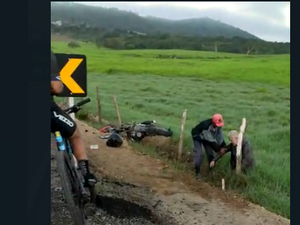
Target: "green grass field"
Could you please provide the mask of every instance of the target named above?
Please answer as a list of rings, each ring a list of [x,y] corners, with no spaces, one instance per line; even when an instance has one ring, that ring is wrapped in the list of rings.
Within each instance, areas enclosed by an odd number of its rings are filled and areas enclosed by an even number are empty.
[[[190,131],[192,127],[201,120],[209,118],[214,112],[222,113],[225,121],[224,134],[233,129],[239,129],[242,117],[247,118],[247,130],[245,134],[253,145],[257,165],[255,170],[249,175],[247,188],[238,186],[228,171],[228,156],[221,159],[216,168],[217,172],[225,177],[230,188],[234,189],[252,201],[261,205],[274,212],[289,218],[290,214],[290,76],[290,55],[264,56],[251,56],[208,52],[186,51],[177,50],[167,51],[162,50],[158,51],[151,50],[117,51],[102,49],[98,49],[91,44],[82,44],[81,48],[73,49],[67,48],[67,43],[59,42],[52,42],[52,48],[54,52],[77,53],[87,54],[88,70],[88,96],[94,101],[96,96],[96,85],[101,89],[101,100],[103,117],[111,121],[116,121],[115,111],[111,96],[116,95],[123,121],[155,119],[161,125],[167,127],[171,126],[175,132],[174,140],[178,140],[181,116],[184,109],[188,109],[184,145],[187,152],[192,150]],[[96,115],[96,103],[87,105],[86,109]],[[179,59],[171,59],[166,57],[175,54]],[[154,58],[159,55],[165,56],[165,58]]]

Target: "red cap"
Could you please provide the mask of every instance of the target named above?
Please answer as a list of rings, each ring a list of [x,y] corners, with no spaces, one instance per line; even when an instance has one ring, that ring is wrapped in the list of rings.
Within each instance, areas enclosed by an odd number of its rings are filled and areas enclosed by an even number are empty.
[[[215,126],[220,127],[224,126],[223,116],[220,114],[214,114],[212,118],[212,120],[215,125]]]

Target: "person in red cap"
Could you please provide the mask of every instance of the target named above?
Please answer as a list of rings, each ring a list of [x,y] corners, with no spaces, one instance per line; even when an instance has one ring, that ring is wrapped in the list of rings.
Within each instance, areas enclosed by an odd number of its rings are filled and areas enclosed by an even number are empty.
[[[226,144],[223,135],[222,128],[224,125],[223,115],[219,114],[215,114],[209,119],[205,120],[201,122],[192,129],[191,133],[193,141],[195,170],[197,179],[201,179],[200,173],[200,169],[202,162],[202,146],[204,147],[209,165],[214,158],[214,152],[223,155],[225,154]]]

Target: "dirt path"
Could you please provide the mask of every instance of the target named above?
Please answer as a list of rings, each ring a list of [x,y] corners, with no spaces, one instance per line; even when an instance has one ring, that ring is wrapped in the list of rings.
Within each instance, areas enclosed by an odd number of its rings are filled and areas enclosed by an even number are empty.
[[[148,188],[138,186],[123,182],[118,181],[112,177],[113,178],[104,178],[97,186],[98,195],[97,196],[97,208],[91,208],[89,211],[89,225],[166,225],[178,225],[174,219],[166,213],[160,212],[156,206],[158,200]],[[63,195],[60,178],[58,173],[55,156],[56,148],[56,144],[54,139],[51,139],[52,148],[51,149],[51,225],[73,225],[68,208],[63,199]],[[102,174],[98,174],[100,177]]]
[[[181,174],[177,171],[174,171],[161,161],[134,151],[127,146],[120,149],[110,148],[106,146],[104,141],[100,139],[98,131],[79,121],[78,125],[83,135],[84,140],[88,149],[88,154],[94,171],[97,171],[98,176],[113,178],[114,181],[105,181],[99,185],[99,189],[100,193],[106,193],[100,198],[109,198],[120,201],[124,200],[132,203],[136,203],[152,215],[148,218],[144,210],[144,221],[136,224],[159,224],[198,225],[196,224],[209,225],[220,224],[225,225],[229,224],[234,225],[285,225],[290,224],[289,220],[273,214],[265,210],[261,207],[251,204],[238,197],[234,198],[230,195],[210,186],[205,183],[195,181],[189,174]],[[91,150],[88,146],[97,144],[100,147],[96,150]],[[112,208],[123,204],[110,201]],[[117,222],[103,224],[133,224],[135,223]],[[132,214],[132,210],[128,211],[123,209],[124,214]],[[112,215],[115,213],[106,211],[106,215]],[[123,210],[119,208],[118,214]],[[156,219],[151,221],[150,217]],[[126,209],[131,208],[126,205]],[[101,211],[105,210],[105,206]],[[122,183],[115,182],[116,180]]]

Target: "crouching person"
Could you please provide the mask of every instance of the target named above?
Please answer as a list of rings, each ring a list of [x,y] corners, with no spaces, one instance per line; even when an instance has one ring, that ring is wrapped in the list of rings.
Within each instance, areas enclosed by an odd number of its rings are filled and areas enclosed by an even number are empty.
[[[248,140],[244,137],[243,136],[241,152],[242,156],[241,162],[242,172],[246,173],[255,166],[255,162],[252,149],[252,148]],[[227,152],[231,152],[230,163],[231,169],[234,170],[236,169],[236,150],[238,139],[238,131],[234,130],[233,130],[229,132],[228,137],[231,143],[227,146],[226,145],[225,155]],[[211,168],[215,166],[216,162],[224,155],[221,154],[219,152],[211,162],[210,165]]]
[[[224,124],[222,115],[218,114],[214,114],[212,118],[205,120],[201,122],[192,129],[191,133],[193,141],[194,153],[194,159],[196,176],[197,180],[201,178],[200,173],[200,169],[202,162],[201,155],[202,157],[202,146],[204,147],[208,162],[208,166],[214,158],[215,153],[219,153],[221,155],[225,153],[225,149],[226,145],[223,137],[222,128]]]

